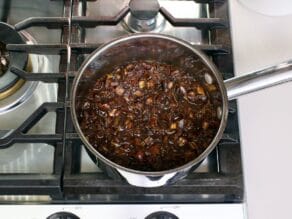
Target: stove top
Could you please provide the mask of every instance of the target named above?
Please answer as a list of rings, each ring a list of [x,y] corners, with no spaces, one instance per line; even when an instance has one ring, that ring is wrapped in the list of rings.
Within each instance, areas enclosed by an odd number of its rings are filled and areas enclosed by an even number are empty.
[[[23,85],[8,97],[0,101],[0,203],[64,203],[84,204],[88,203],[105,204],[121,204],[212,203],[241,203],[243,199],[243,181],[236,101],[230,101],[228,122],[222,139],[216,148],[200,166],[186,178],[171,186],[156,188],[140,188],[131,186],[121,181],[115,181],[105,175],[89,157],[75,131],[71,120],[70,107],[70,92],[73,80],[85,57],[102,44],[115,38],[136,32],[158,32],[174,36],[186,40],[206,53],[215,63],[225,79],[233,77],[233,64],[228,11],[228,0],[168,1],[159,1],[159,7],[154,7],[150,13],[132,4],[125,0],[116,1],[112,0],[87,1],[71,0],[57,1],[43,0],[29,1],[14,0],[10,1],[0,0],[0,20],[13,26],[18,33],[22,36],[26,43],[8,43],[5,48],[12,54],[28,54],[28,62],[24,68],[10,64],[10,72],[25,81]],[[29,95],[22,96],[29,89]]]

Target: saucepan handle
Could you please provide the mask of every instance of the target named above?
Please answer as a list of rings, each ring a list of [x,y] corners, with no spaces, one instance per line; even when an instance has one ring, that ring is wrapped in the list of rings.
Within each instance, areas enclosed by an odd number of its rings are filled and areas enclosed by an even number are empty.
[[[227,92],[228,99],[231,100],[236,98],[242,95],[270,87],[284,83],[292,80],[292,60],[288,60],[288,61],[266,68],[237,77],[232,78],[224,81]]]

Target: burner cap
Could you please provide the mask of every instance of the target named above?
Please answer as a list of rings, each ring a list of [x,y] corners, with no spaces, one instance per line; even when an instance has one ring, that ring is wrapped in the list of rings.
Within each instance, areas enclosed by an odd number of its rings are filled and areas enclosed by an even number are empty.
[[[164,26],[165,24],[165,20],[163,16],[159,13],[160,6],[158,0],[146,0],[148,1],[140,0],[131,0],[129,3],[130,12],[124,19],[122,24],[126,30],[137,33],[146,32],[160,32]]]
[[[10,93],[12,92],[7,92],[7,90],[14,86],[18,81],[19,83],[20,78],[11,72],[10,71],[10,67],[13,66],[22,69],[25,67],[27,62],[28,56],[26,53],[14,52],[9,53],[6,49],[6,45],[9,44],[25,44],[25,42],[20,35],[14,28],[14,27],[6,23],[0,22],[0,78],[0,94],[5,92],[6,93]]]
[[[142,20],[147,20],[155,18],[158,13],[160,6],[158,2],[158,0],[146,0],[148,1],[140,0],[131,0],[129,4],[130,10],[134,17],[135,16],[137,19]]]

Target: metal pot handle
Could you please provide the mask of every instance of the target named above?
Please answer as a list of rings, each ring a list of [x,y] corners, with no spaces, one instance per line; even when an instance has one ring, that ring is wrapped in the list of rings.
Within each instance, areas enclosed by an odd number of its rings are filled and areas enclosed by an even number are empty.
[[[290,81],[292,81],[292,60],[288,60],[288,61],[266,68],[237,77],[232,78],[224,81],[227,91],[227,95],[229,100],[234,99],[242,95],[246,94],[263,89],[277,85]]]

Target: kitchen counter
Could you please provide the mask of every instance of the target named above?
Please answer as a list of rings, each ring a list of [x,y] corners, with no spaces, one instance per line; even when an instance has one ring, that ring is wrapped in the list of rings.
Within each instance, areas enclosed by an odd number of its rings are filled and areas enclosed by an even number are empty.
[[[292,91],[292,82],[255,93],[240,97],[238,101],[239,105],[239,113],[242,148],[247,209],[248,219],[259,219],[292,218],[291,204],[292,190],[292,142],[291,138],[292,132],[292,103],[291,99]],[[268,16],[254,12],[245,7],[236,0],[230,0],[230,9],[235,67],[236,75],[241,75],[245,73],[284,61],[292,58],[292,30],[291,26],[292,14],[284,16]],[[289,6],[292,8],[292,1]]]

